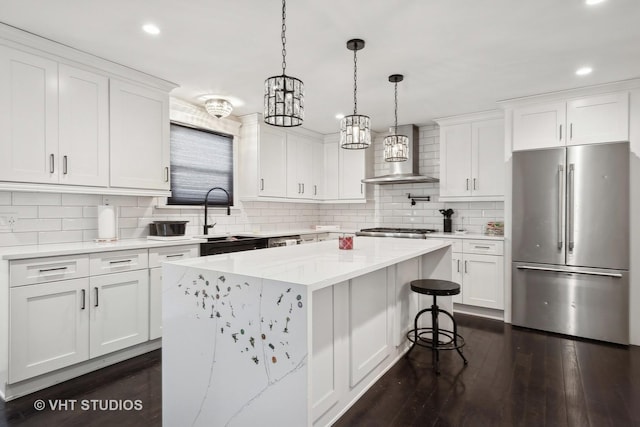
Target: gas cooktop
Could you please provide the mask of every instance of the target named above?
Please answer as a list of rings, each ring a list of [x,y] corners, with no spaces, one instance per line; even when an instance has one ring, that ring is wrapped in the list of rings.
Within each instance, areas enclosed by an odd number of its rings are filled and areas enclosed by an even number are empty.
[[[414,238],[422,239],[426,238],[426,235],[438,231],[434,229],[401,228],[396,228],[378,227],[376,228],[367,228],[355,233],[358,236],[389,237]]]

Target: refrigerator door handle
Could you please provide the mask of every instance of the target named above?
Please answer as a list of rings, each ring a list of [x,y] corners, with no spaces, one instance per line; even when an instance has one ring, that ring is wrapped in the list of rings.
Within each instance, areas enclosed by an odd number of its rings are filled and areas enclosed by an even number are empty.
[[[561,250],[563,246],[563,238],[562,227],[563,219],[562,210],[564,195],[564,187],[563,183],[564,169],[564,165],[559,165],[558,168],[558,222],[557,226],[558,238],[558,249]]]
[[[586,275],[601,276],[619,278],[623,278],[622,274],[618,273],[591,272],[589,271],[576,271],[560,269],[549,268],[532,266],[517,266],[517,269],[525,270],[529,270],[544,271],[565,273],[572,274],[581,274]]]
[[[568,213],[567,225],[568,229],[568,249],[570,253],[573,252],[574,246],[574,197],[575,189],[574,184],[575,166],[573,163],[569,165],[569,174],[568,178],[569,182],[568,189],[568,201],[567,205]]]

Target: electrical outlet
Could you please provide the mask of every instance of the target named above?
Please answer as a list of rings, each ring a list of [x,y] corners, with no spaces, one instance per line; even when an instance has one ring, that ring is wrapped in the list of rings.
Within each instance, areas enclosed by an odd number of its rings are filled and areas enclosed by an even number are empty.
[[[17,224],[18,218],[18,213],[5,213],[0,215],[0,231],[13,231],[13,230]]]

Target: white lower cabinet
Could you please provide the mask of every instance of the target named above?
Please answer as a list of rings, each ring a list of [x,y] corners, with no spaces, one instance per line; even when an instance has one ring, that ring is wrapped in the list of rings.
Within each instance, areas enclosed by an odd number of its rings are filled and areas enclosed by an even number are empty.
[[[12,384],[146,342],[160,337],[162,333],[161,296],[161,265],[164,261],[190,258],[199,256],[199,244],[117,251],[16,260],[9,261],[9,337],[8,383]]]
[[[119,273],[108,274],[90,278],[90,357],[96,357],[144,342],[149,338],[149,289],[149,279],[147,270],[138,270]]]
[[[462,239],[445,240],[452,243],[452,281],[461,284],[461,293],[452,297],[453,303],[503,310],[504,306],[504,271],[503,242],[496,240]]]
[[[10,307],[9,382],[13,383],[87,360],[89,356],[89,308],[87,291],[89,282],[89,278],[82,278],[10,288]]]

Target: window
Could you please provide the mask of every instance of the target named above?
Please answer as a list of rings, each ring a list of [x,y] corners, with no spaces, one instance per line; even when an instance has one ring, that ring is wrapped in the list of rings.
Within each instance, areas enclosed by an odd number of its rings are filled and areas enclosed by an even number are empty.
[[[170,146],[171,186],[172,196],[167,199],[167,205],[202,205],[206,194],[211,187],[221,187],[228,191],[232,205],[233,201],[233,137],[207,130],[176,123],[170,123]],[[209,205],[215,205],[226,206],[227,202],[226,195],[221,191],[213,191],[209,197]]]

